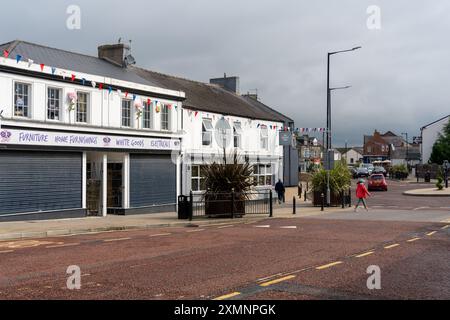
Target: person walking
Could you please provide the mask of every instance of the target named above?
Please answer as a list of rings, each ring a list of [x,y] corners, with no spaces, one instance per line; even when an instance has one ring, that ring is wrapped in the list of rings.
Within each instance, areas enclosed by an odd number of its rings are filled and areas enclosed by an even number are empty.
[[[355,207],[355,212],[357,212],[358,208],[361,203],[363,204],[366,211],[368,211],[368,207],[366,203],[366,198],[371,195],[368,191],[365,185],[365,183],[363,179],[360,179],[358,182],[356,190],[356,195],[358,199],[358,201]]]
[[[281,180],[280,178],[279,180],[275,186],[275,192],[276,190],[278,197],[278,201],[280,205],[284,200],[285,189],[284,185]]]

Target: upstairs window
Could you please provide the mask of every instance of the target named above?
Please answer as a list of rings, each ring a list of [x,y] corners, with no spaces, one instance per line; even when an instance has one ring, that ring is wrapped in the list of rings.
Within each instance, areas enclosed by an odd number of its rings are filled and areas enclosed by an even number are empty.
[[[49,87],[47,90],[47,118],[50,120],[60,120],[61,97],[61,89]]]
[[[263,125],[260,128],[260,145],[261,149],[268,149],[268,130],[267,126]]]
[[[150,102],[150,106],[146,101],[144,104],[142,118],[143,124],[143,128],[148,129],[152,129],[153,127],[153,121],[152,106],[152,102]]]
[[[202,145],[205,146],[211,146],[212,142],[212,138],[213,128],[211,119],[203,119],[202,124]]]
[[[14,115],[21,117],[30,117],[31,93],[31,85],[24,83],[16,82],[14,86]]]
[[[131,100],[122,100],[122,122],[121,120],[122,127],[131,127]]]
[[[161,130],[170,130],[170,114],[169,110],[168,105],[163,104],[161,108]]]
[[[236,148],[241,148],[241,142],[242,130],[241,123],[239,122],[234,122],[233,128],[234,146]]]
[[[76,122],[79,123],[86,123],[88,122],[88,118],[89,98],[89,94],[84,92],[77,92],[77,97],[76,118]]]

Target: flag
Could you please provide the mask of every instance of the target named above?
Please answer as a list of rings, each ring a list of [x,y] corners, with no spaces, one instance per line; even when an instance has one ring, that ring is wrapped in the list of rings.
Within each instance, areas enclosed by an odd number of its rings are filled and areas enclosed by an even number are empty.
[[[95,81],[91,81],[91,85],[94,89],[96,86],[96,82]]]
[[[28,59],[28,67],[30,68],[34,62],[32,59]]]
[[[4,57],[7,58],[9,57],[9,51],[8,50],[4,50],[3,53]]]
[[[86,79],[84,78],[82,78],[82,84],[85,85]]]
[[[45,66],[42,62],[40,65],[41,72],[43,72]]]
[[[112,91],[112,87],[110,86],[109,85],[108,90],[108,91],[110,95]]]
[[[103,89],[103,85],[101,82],[98,86],[98,87],[101,91]]]
[[[75,81],[75,76],[73,73],[71,76],[71,80],[72,82]]]
[[[22,57],[21,55],[16,55],[16,62],[19,63],[21,61]]]
[[[51,68],[52,72],[52,75],[54,75],[56,71],[56,68],[54,67]]]

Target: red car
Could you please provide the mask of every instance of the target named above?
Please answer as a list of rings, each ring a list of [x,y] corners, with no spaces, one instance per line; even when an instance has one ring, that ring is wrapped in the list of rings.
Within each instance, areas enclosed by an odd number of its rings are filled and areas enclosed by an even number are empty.
[[[377,190],[388,191],[388,187],[387,182],[383,174],[374,174],[370,176],[368,180],[368,190],[370,191]]]

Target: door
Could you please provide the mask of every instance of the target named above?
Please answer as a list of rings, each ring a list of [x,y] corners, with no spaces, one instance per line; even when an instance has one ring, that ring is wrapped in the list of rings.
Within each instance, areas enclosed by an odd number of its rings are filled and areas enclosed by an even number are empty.
[[[107,208],[123,208],[123,163],[108,163],[107,171],[107,196],[108,194],[107,203]]]

